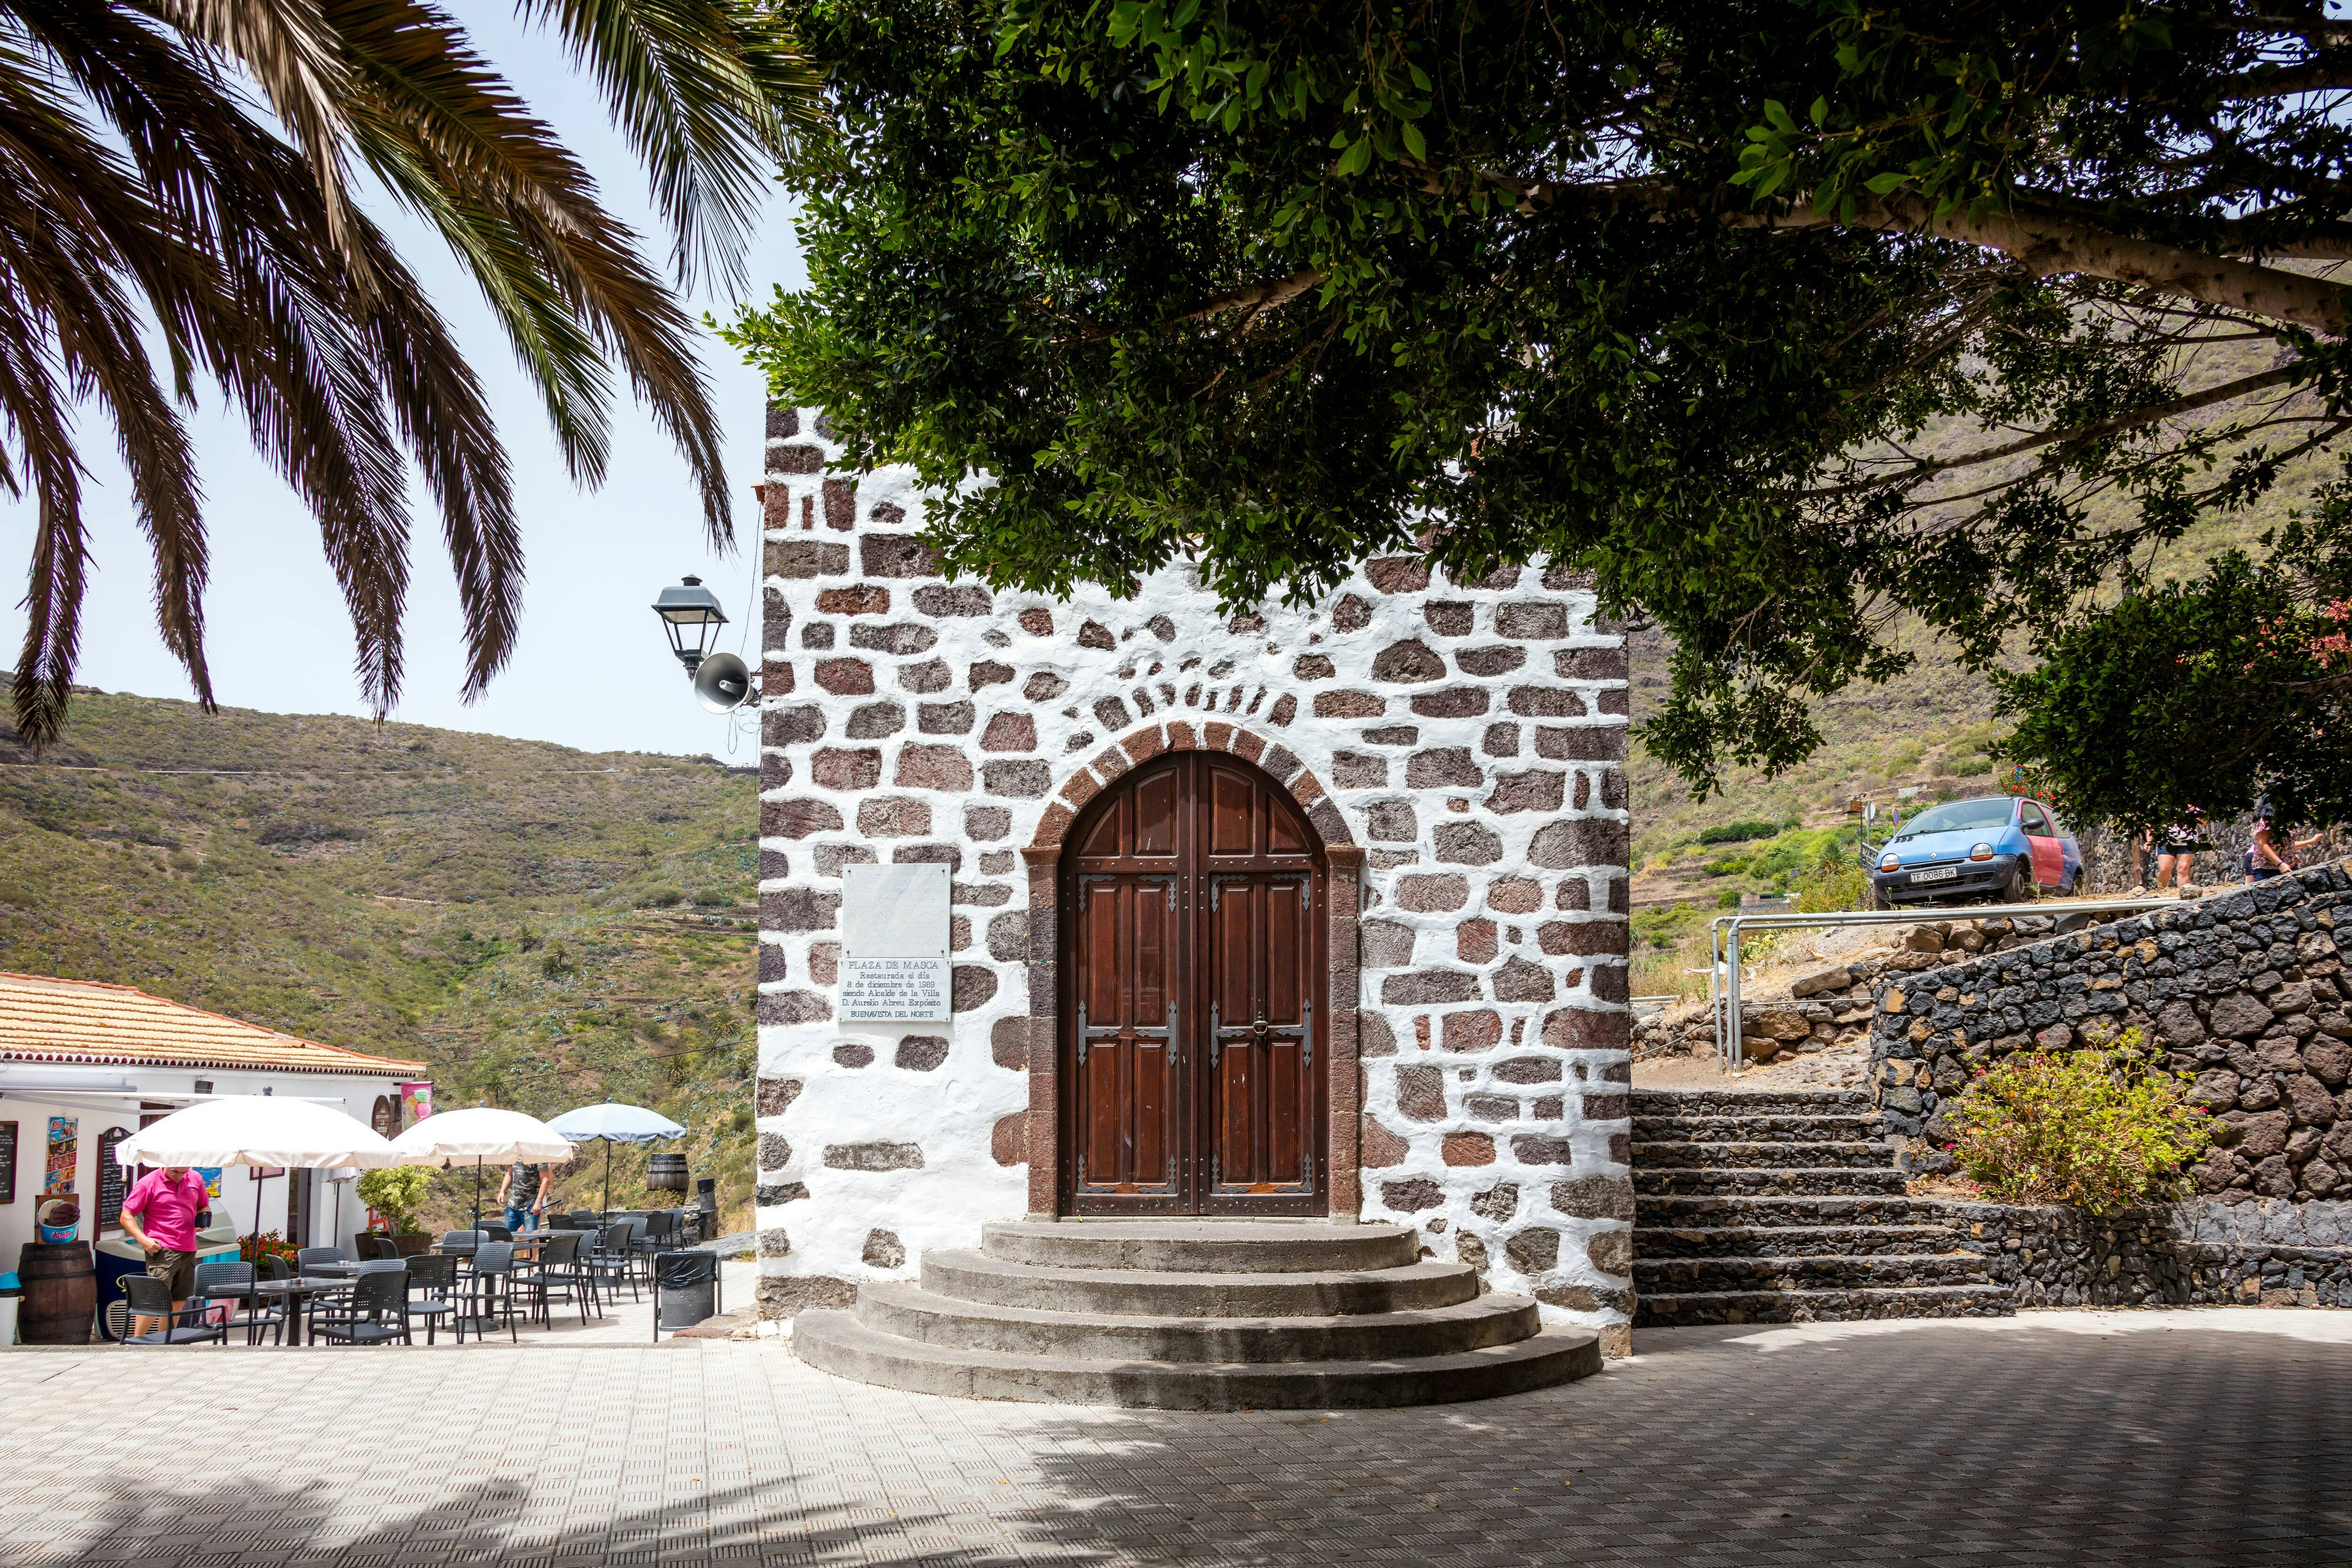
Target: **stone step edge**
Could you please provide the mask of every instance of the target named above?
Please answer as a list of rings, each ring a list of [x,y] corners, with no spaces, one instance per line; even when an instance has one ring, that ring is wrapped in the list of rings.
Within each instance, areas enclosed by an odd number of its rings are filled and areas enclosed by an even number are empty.
[[[1718,1237],[1743,1237],[1795,1238],[1831,1236],[1872,1237],[1944,1241],[1948,1251],[1970,1251],[1957,1244],[1959,1234],[1953,1226],[1928,1223],[1916,1224],[1858,1223],[1843,1225],[1731,1226],[1641,1225],[1638,1212],[1633,1237],[1636,1258],[1642,1256],[1640,1249],[1644,1236],[1671,1236],[1696,1243]]]
[[[1287,1317],[1177,1317],[1071,1311],[998,1305],[933,1294],[910,1280],[872,1282],[861,1288],[860,1306],[870,1293],[883,1308],[929,1312],[944,1321],[975,1321],[1052,1330],[1131,1331],[1154,1335],[1303,1337],[1321,1333],[1367,1333],[1475,1322],[1533,1313],[1537,1304],[1533,1297],[1493,1292],[1445,1307],[1370,1313]],[[1178,1363],[1171,1364],[1304,1364],[1317,1358],[1295,1357],[1238,1363]],[[896,1338],[909,1338],[863,1321],[861,1327]],[[909,1339],[909,1342],[940,1345],[941,1341]]]
[[[1917,1286],[1854,1286],[1779,1289],[1766,1289],[1695,1292],[1643,1291],[1640,1302],[1670,1301],[1683,1308],[1722,1305],[1810,1304],[1862,1298],[1864,1305],[1898,1305],[1948,1301],[1999,1301],[2014,1310],[2014,1288],[2006,1285],[1969,1283]]]
[[[1278,1222],[1173,1219],[1165,1221],[1108,1220],[1064,1222],[991,1221],[982,1226],[980,1251],[997,1260],[1041,1268],[1163,1273],[1275,1274],[1378,1269],[1412,1262],[1420,1241],[1417,1228],[1390,1221],[1349,1226],[1310,1220]],[[1305,1269],[1290,1259],[1304,1253]]]
[[[1635,1276],[1643,1297],[1667,1295],[1681,1297],[1704,1291],[1675,1289],[1672,1281],[1654,1278],[1660,1269],[1735,1266],[1742,1273],[1780,1272],[1794,1276],[1819,1272],[1832,1267],[1843,1268],[1858,1276],[1900,1272],[1900,1267],[1965,1260],[1981,1272],[1987,1260],[1982,1255],[1961,1252],[1904,1255],[1838,1254],[1784,1256],[1755,1256],[1634,1258]],[[1980,1283],[1985,1281],[1950,1280],[1948,1284]],[[1854,1288],[1868,1288],[1866,1280],[1858,1279]],[[1759,1284],[1757,1289],[1784,1289]]]
[[[1631,1144],[1636,1166],[1644,1150],[1704,1149],[1717,1151],[1756,1149],[1780,1151],[1814,1149],[1883,1153],[1892,1160],[1895,1151],[1876,1141],[1864,1139],[1843,1140],[1808,1139],[1804,1140],[1758,1140],[1743,1141],[1664,1140],[1635,1141]]]
[[[1290,1274],[1252,1273],[1185,1273],[1129,1269],[1085,1270],[1018,1263],[989,1256],[976,1248],[947,1248],[924,1254],[921,1283],[929,1289],[934,1264],[944,1273],[958,1272],[1053,1289],[1095,1289],[1116,1294],[1138,1289],[1225,1291],[1271,1297],[1292,1292],[1303,1298],[1318,1298],[1332,1293],[1381,1294],[1386,1288],[1461,1292],[1452,1306],[1476,1297],[1477,1272],[1466,1265],[1437,1259],[1421,1259],[1389,1269],[1318,1271]],[[931,1289],[932,1294],[955,1300],[1000,1305],[945,1289]],[[1250,1317],[1280,1315],[1262,1310],[1244,1314]]]
[[[971,1398],[1214,1411],[1265,1409],[1373,1408],[1480,1399],[1528,1391],[1592,1375],[1602,1369],[1598,1334],[1587,1329],[1549,1328],[1516,1343],[1467,1352],[1383,1362],[1334,1362],[1269,1364],[1108,1363],[956,1350],[877,1332],[858,1323],[849,1310],[824,1310],[799,1313],[791,1343],[794,1354],[820,1371],[857,1381],[878,1382],[846,1369],[861,1360],[881,1360],[906,1376],[879,1385]]]

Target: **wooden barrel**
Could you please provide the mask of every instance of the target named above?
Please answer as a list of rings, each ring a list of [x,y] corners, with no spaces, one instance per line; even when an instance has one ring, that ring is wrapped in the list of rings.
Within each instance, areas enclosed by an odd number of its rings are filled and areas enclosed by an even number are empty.
[[[26,1243],[22,1248],[17,1270],[24,1293],[19,1318],[19,1338],[26,1344],[87,1344],[90,1341],[96,1309],[96,1272],[88,1243],[77,1241],[60,1244]]]
[[[648,1189],[684,1192],[688,1191],[688,1177],[686,1155],[682,1152],[655,1151],[650,1155],[646,1184]]]

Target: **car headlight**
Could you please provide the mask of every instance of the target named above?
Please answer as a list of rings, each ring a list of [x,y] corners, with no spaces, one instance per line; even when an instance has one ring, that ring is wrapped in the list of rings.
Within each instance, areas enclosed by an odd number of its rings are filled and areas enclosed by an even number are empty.
[[[1883,856],[1879,863],[1879,869],[1883,871],[1894,871],[1899,869],[1901,862],[1898,855],[1893,852],[1889,852]]]
[[[1989,860],[1993,858],[1993,847],[1990,843],[1979,842],[1972,846],[1969,858],[1973,861],[1980,861]]]

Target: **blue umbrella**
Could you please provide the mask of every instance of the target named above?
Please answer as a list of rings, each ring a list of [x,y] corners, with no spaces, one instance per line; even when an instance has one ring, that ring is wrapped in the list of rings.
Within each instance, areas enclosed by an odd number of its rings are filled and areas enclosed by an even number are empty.
[[[604,1212],[610,1214],[610,1146],[615,1142],[643,1142],[682,1136],[688,1130],[652,1110],[609,1101],[581,1107],[551,1119],[547,1125],[572,1142],[604,1141],[607,1144]]]

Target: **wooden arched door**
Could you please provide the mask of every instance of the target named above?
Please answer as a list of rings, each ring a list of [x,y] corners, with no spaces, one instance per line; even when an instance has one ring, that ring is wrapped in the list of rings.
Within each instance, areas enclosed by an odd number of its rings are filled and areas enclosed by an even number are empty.
[[[1061,1186],[1064,1212],[1080,1215],[1319,1215],[1327,1212],[1325,941],[1327,885],[1321,847],[1298,806],[1278,784],[1247,763],[1219,753],[1184,752],[1156,759],[1129,773],[1075,825],[1061,861]]]

